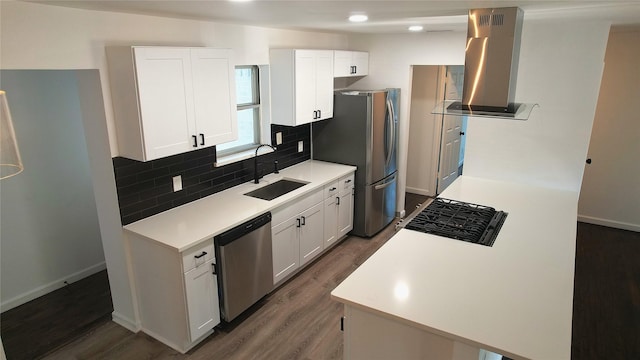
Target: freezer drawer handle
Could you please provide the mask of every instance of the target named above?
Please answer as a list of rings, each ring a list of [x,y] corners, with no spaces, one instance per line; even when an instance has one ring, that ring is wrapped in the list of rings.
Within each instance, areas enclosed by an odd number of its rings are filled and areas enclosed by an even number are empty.
[[[374,186],[374,189],[377,190],[383,189],[389,186],[393,183],[394,183],[396,179],[395,180],[395,176],[393,179],[383,184],[378,185]]]
[[[206,255],[207,255],[207,252],[203,251],[202,252],[200,255],[195,255],[194,258],[197,259],[201,258]]]

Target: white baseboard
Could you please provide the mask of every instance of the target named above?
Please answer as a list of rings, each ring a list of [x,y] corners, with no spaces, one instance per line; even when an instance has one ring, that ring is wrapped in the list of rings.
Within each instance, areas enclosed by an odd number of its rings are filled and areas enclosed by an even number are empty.
[[[132,332],[136,333],[140,331],[141,330],[141,326],[137,323],[126,317],[120,314],[113,310],[112,315],[112,321],[121,326]]]
[[[605,226],[624,230],[628,230],[636,232],[640,232],[640,225],[617,221],[587,216],[582,215],[578,215],[578,221],[592,224]]]
[[[79,271],[46,284],[7,300],[2,302],[0,305],[0,312],[4,312],[11,309],[26,303],[39,297],[66,286],[65,281],[70,284],[106,269],[106,262],[102,262]]]

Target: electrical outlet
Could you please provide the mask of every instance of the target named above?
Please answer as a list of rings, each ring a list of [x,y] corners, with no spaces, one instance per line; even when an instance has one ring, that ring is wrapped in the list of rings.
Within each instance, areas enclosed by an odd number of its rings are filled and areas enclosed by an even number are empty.
[[[281,145],[282,143],[282,132],[277,132],[276,135],[276,145]]]
[[[298,144],[298,152],[303,152],[304,148],[304,143],[303,141],[299,141]]]
[[[181,175],[179,175],[173,177],[173,191],[175,192],[179,191],[183,189]]]

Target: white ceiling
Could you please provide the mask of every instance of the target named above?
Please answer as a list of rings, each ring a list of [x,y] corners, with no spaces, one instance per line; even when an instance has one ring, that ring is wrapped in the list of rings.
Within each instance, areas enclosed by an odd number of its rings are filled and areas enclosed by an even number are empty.
[[[260,26],[304,30],[359,33],[391,33],[406,32],[409,25],[423,25],[426,31],[466,30],[466,17],[468,9],[478,8],[519,6],[524,10],[526,18],[543,17],[582,17],[606,19],[618,25],[640,24],[640,0],[630,1],[551,1],[529,0],[511,1],[499,0],[489,1],[485,0],[473,1],[451,0],[447,1],[427,0],[399,1],[377,0],[359,1],[345,0],[341,1],[325,0],[255,0],[247,2],[236,2],[225,0],[60,0],[23,0],[54,5],[105,11],[122,12]],[[365,12],[369,18],[369,22],[356,24],[347,22],[348,15]]]

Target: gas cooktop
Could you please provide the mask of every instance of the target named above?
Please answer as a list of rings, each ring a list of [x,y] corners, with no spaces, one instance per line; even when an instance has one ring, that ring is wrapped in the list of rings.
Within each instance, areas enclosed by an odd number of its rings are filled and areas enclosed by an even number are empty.
[[[442,198],[437,198],[410,221],[404,228],[422,232],[488,246],[492,246],[508,214],[503,211],[497,211],[491,207]]]

